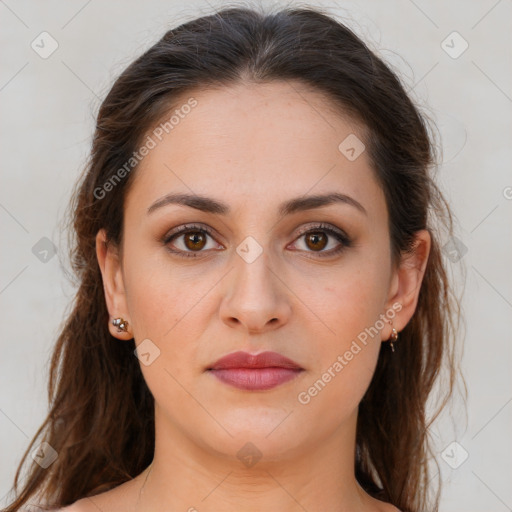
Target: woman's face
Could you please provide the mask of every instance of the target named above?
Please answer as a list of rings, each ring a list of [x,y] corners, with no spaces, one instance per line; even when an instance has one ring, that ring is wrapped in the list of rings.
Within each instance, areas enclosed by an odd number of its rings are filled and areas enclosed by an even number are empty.
[[[375,178],[357,127],[330,110],[322,97],[297,83],[275,83],[260,85],[241,85],[198,91],[183,98],[164,121],[175,115],[173,121],[148,133],[147,152],[140,163],[125,202],[123,252],[119,262],[111,249],[106,260],[98,248],[110,316],[126,318],[138,348],[142,372],[155,399],[157,427],[174,436],[182,436],[212,454],[237,457],[255,446],[264,457],[276,459],[314,447],[338,432],[354,432],[357,407],[371,381],[382,340],[388,340],[392,328],[383,319],[390,318],[399,332],[414,313],[423,269],[394,270],[391,262],[388,216],[384,195]],[[275,370],[208,371],[218,359],[238,350],[255,354],[270,350],[295,361],[302,371]],[[188,205],[163,200],[169,193],[202,197],[203,201],[188,199]],[[312,197],[334,195],[342,200],[307,200]],[[184,225],[193,225],[188,232],[171,236]],[[223,374],[234,380],[230,383],[220,379]],[[242,388],[248,379],[253,389]]]

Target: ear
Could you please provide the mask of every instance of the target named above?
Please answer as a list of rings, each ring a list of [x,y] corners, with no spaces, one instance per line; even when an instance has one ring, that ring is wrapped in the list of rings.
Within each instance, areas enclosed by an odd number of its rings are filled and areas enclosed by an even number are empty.
[[[129,318],[121,263],[119,253],[116,247],[111,244],[107,244],[107,239],[105,229],[100,229],[96,236],[96,251],[98,262],[102,275],[104,289],[107,308],[109,313],[109,329],[111,334],[118,339],[128,340],[133,338],[131,326],[131,322]],[[119,332],[118,327],[112,324],[112,320],[119,317],[128,322],[127,332]]]
[[[385,330],[382,334],[382,339],[387,340],[391,335],[392,326],[399,332],[404,329],[412,317],[416,309],[418,299],[430,252],[431,242],[430,233],[426,230],[421,230],[415,233],[415,243],[412,251],[403,255],[398,267],[393,273],[390,286],[390,290],[385,311],[392,309],[396,311],[396,314],[392,321],[393,325],[386,323]],[[400,304],[401,308],[397,305]]]

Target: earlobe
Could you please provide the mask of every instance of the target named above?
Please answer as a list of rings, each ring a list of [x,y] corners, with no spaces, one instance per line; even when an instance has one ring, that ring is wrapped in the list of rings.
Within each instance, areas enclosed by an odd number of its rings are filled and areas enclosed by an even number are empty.
[[[407,325],[415,312],[421,287],[427,266],[431,243],[430,233],[426,230],[419,230],[415,236],[416,239],[413,248],[410,253],[404,254],[399,266],[395,272],[393,279],[392,291],[386,305],[387,309],[392,308],[393,304],[399,303],[401,306],[394,319],[394,326],[399,333]],[[391,334],[391,329],[389,329],[388,338]]]
[[[101,228],[96,235],[96,252],[98,262],[102,276],[106,303],[110,318],[109,323],[109,329],[112,335],[120,339],[131,339],[133,336],[128,328],[125,330],[120,330],[118,325],[113,323],[117,318],[128,327],[131,323],[127,320],[128,314],[123,275],[119,259],[119,254],[117,248],[107,242],[105,230]]]

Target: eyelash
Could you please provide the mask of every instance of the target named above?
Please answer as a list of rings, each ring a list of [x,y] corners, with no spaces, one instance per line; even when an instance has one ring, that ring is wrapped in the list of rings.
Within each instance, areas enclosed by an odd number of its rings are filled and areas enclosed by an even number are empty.
[[[296,240],[305,235],[314,232],[322,231],[333,237],[341,243],[339,248],[328,251],[314,252],[316,251],[305,251],[320,255],[318,257],[331,257],[339,254],[346,248],[351,247],[352,243],[351,239],[344,233],[336,230],[324,223],[319,223],[301,231]],[[200,253],[206,251],[193,251],[173,250],[168,247],[169,243],[180,236],[189,232],[203,232],[213,238],[213,232],[205,226],[194,224],[187,224],[182,226],[173,232],[166,234],[161,241],[170,253],[186,258],[197,257]]]

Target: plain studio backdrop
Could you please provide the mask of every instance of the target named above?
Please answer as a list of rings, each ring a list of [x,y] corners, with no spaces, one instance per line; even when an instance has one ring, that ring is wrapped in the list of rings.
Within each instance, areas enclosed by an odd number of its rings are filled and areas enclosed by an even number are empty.
[[[437,125],[443,148],[443,159],[437,177],[456,215],[456,238],[441,241],[457,287],[464,288],[464,351],[461,365],[468,385],[467,416],[457,394],[452,407],[433,428],[443,483],[442,512],[497,512],[512,510],[511,470],[512,466],[512,390],[510,372],[512,365],[512,238],[510,229],[512,217],[512,53],[511,36],[512,4],[511,0],[445,1],[407,0],[368,0],[357,2],[310,2],[314,6],[325,6],[344,21],[400,75],[412,97]],[[0,221],[2,236],[0,272],[1,352],[0,391],[0,505],[4,505],[20,458],[47,412],[47,375],[49,358],[65,308],[74,291],[66,277],[66,240],[58,229],[72,186],[85,164],[99,104],[122,69],[164,34],[170,27],[212,11],[220,2],[156,0],[146,2],[81,0],[47,2],[2,0],[0,4],[0,82],[2,166],[0,197]],[[456,278],[465,266],[467,278]]]

